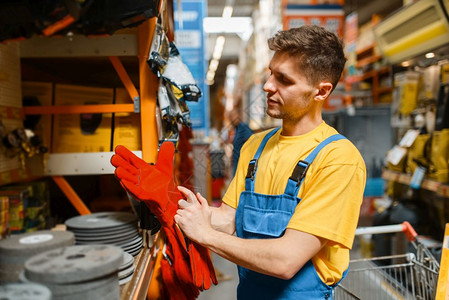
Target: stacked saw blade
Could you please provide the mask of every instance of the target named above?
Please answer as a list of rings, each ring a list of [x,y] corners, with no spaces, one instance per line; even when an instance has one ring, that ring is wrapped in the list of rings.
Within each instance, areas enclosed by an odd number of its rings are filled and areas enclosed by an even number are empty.
[[[74,233],[77,245],[91,245],[96,244],[113,245],[122,248],[125,253],[123,262],[119,269],[119,276],[120,284],[124,284],[131,279],[134,271],[134,257],[141,252],[143,242],[138,230],[137,223],[137,218],[133,213],[119,212],[101,212],[88,215],[79,216],[69,219],[65,223],[68,230]]]
[[[47,251],[32,257],[25,262],[25,268],[20,278],[22,282],[29,283],[36,283],[44,285],[51,291],[53,299],[62,300],[97,300],[102,299],[107,300],[120,298],[118,271],[124,259],[123,250],[118,247],[110,245],[76,245]]]

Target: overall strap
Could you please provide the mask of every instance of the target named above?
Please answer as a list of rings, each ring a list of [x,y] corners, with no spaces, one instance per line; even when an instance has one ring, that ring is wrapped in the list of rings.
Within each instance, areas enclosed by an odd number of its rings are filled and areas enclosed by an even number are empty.
[[[286,188],[284,193],[295,197],[298,193],[307,171],[309,166],[313,161],[319,152],[327,145],[332,142],[343,139],[347,138],[340,134],[336,134],[329,137],[320,143],[304,160],[300,160],[295,167],[291,176],[289,177]]]
[[[245,180],[245,190],[248,191],[254,191],[254,187],[255,177],[257,169],[258,164],[258,160],[265,146],[268,141],[280,128],[279,127],[272,130],[264,137],[255,154],[254,157],[249,163],[247,174]]]

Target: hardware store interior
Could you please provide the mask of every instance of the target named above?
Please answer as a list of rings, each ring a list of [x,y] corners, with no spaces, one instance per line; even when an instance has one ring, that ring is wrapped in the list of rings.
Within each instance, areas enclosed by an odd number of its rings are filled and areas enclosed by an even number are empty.
[[[449,0],[177,0],[115,1],[98,0],[32,1],[1,1],[0,7],[0,299],[242,299],[250,281],[255,291],[259,281],[290,283],[301,277],[308,262],[323,284],[322,264],[336,262],[316,258],[330,244],[350,255],[342,270],[329,271],[334,278],[323,297],[264,295],[270,299],[449,299]],[[249,187],[257,190],[266,179],[263,152],[259,161],[250,146],[274,127],[283,128],[268,140],[265,152],[274,138],[286,133],[286,119],[269,113],[281,106],[273,100],[287,93],[273,92],[278,76],[279,51],[270,50],[267,41],[279,32],[318,26],[342,41],[346,62],[337,85],[320,105],[321,126],[334,129],[346,139],[324,146],[351,144],[364,161],[364,177],[355,187],[340,188],[351,199],[361,192],[352,209],[354,227],[340,241],[290,227],[298,212],[291,213],[279,235],[252,233],[250,225],[269,232],[275,217],[251,221],[246,215],[259,208],[246,208],[246,193],[257,196]],[[254,254],[250,238],[269,243],[293,238],[291,231],[305,235],[318,246],[287,280],[270,269],[270,257]],[[291,159],[293,174],[286,181],[296,180],[299,191],[321,175],[305,157]],[[209,222],[203,232],[224,234],[222,243],[211,244],[206,237],[199,240],[183,220],[197,209]],[[226,213],[232,220],[221,228],[213,221]],[[238,193],[239,180],[243,189],[233,208],[229,194]],[[296,211],[308,204],[306,191],[298,200]],[[296,258],[305,253],[299,245]],[[183,186],[195,193],[189,193],[175,186]]]

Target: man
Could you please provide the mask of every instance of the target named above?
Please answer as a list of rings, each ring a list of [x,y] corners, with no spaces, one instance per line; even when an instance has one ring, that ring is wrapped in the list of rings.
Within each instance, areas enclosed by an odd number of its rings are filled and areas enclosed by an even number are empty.
[[[344,276],[349,264],[349,251],[352,246],[366,179],[366,171],[364,161],[355,146],[322,120],[322,105],[337,84],[346,61],[340,40],[333,34],[318,26],[303,26],[278,33],[268,41],[270,49],[275,51],[269,66],[271,72],[264,86],[264,90],[267,94],[267,115],[283,120],[281,130],[269,130],[252,136],[243,146],[236,173],[223,199],[223,205],[218,208],[209,207],[205,198],[182,187],[177,187],[187,198],[178,202],[180,208],[175,216],[175,221],[189,238],[238,265],[240,281],[237,291],[238,299],[332,299],[332,290]]]

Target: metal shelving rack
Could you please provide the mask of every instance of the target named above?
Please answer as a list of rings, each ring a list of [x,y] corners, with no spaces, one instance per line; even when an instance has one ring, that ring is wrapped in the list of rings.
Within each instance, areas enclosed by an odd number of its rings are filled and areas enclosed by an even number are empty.
[[[57,57],[109,56],[108,57],[134,103],[124,104],[48,106],[30,106],[22,108],[24,115],[43,114],[71,114],[94,113],[129,112],[140,113],[141,123],[142,147],[142,151],[136,151],[136,154],[149,161],[154,160],[156,156],[158,144],[155,112],[156,108],[157,78],[151,71],[147,65],[146,60],[156,21],[155,17],[138,26],[137,34],[120,34],[119,37],[115,36],[94,38],[77,37],[57,38],[35,38],[23,41],[20,46],[22,57]],[[97,152],[93,153],[69,153],[49,154],[46,168],[42,171],[44,175],[52,176],[58,185],[77,209],[80,214],[90,213],[81,207],[80,200],[68,186],[62,176],[67,175],[94,174],[112,174],[114,169],[109,162],[112,152]],[[139,60],[139,75],[140,93],[136,90],[118,56],[137,56]],[[135,43],[135,47],[129,46]]]
[[[94,113],[129,112],[139,113],[141,121],[141,136],[142,146],[141,151],[134,152],[147,161],[154,161],[157,155],[158,141],[156,118],[156,98],[158,86],[158,81],[156,75],[152,73],[147,63],[147,59],[156,23],[156,16],[141,24],[137,29],[137,34],[130,33],[113,35],[108,37],[89,38],[82,36],[63,37],[58,39],[48,38],[33,38],[21,42],[21,57],[64,57],[107,56],[115,69],[133,102],[128,104],[55,106],[29,106],[22,109],[24,115],[43,114],[71,114]],[[114,169],[109,162],[113,152],[98,152],[94,153],[72,153],[48,154],[47,169],[43,171],[43,175],[52,177],[54,181],[81,215],[90,213],[89,209],[65,179],[63,175],[100,174],[113,174]],[[132,280],[121,288],[121,299],[144,299],[149,289],[158,291],[157,282],[152,280],[156,262],[159,258],[155,255],[157,246],[160,242],[158,234],[155,234],[150,244],[143,248],[140,254],[135,257],[135,271]],[[118,56],[137,56],[139,65],[139,81],[140,91],[138,92],[127,73]]]

